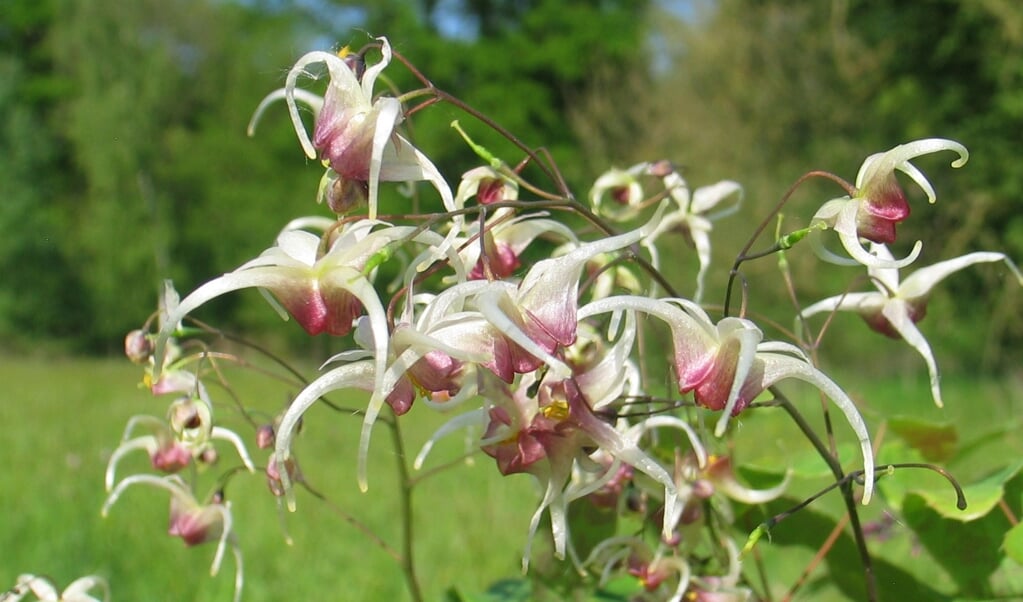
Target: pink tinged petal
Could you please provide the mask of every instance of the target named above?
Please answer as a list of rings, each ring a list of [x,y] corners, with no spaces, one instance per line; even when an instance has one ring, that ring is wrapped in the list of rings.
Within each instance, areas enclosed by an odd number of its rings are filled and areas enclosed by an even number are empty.
[[[860,316],[871,329],[878,333],[893,339],[903,339],[901,332],[896,328],[888,317],[889,307],[899,306],[899,310],[891,310],[903,313],[899,320],[905,319],[912,323],[920,322],[926,315],[926,306],[925,302],[914,303],[906,302],[900,299],[892,299],[883,306],[879,308],[859,312]]]
[[[594,315],[618,311],[640,311],[659,318],[667,323],[672,331],[673,347],[673,362],[680,392],[685,393],[691,391],[707,378],[713,369],[717,347],[715,328],[704,313],[695,315],[665,302],[644,297],[623,295],[597,300],[580,309],[578,317],[581,320]]]
[[[943,407],[940,389],[940,377],[933,353],[927,341],[914,324],[913,314],[910,313],[912,306],[901,299],[893,299],[884,307],[882,314],[896,334],[902,338],[922,356],[927,366],[930,378],[930,385],[933,399],[937,407]]]
[[[389,405],[396,416],[401,416],[408,412],[411,408],[415,399],[415,389],[411,381],[407,378],[400,378],[389,394],[385,398],[385,402]]]
[[[500,472],[505,475],[523,472],[531,472],[531,467],[537,462],[547,457],[544,437],[538,435],[536,431],[531,426],[499,443],[483,446],[482,450],[496,460]],[[487,432],[491,432],[496,426],[505,424],[506,418],[499,414],[495,416],[495,412],[500,412],[501,408],[491,408],[491,426],[488,426]],[[541,416],[537,415],[539,419],[546,420]]]
[[[188,466],[192,459],[192,453],[185,447],[177,443],[172,442],[167,445],[156,449],[150,456],[151,463],[154,468],[162,472],[169,473],[175,473]]]
[[[761,331],[749,321],[736,318],[726,318],[717,325],[721,342],[714,361],[715,371],[706,382],[696,388],[694,396],[698,404],[713,408],[724,398],[723,413],[715,429],[715,435],[719,437],[723,435],[729,419],[743,410],[764,388],[758,388],[760,366],[756,360],[757,347],[763,336]],[[721,395],[726,391],[727,398]]]
[[[870,205],[865,204],[861,206],[856,219],[857,228],[856,233],[858,237],[866,239],[872,242],[890,244],[895,242],[897,238],[896,224],[909,215],[909,207],[902,197],[905,208],[904,216],[897,219],[891,219],[876,214]]]
[[[496,279],[505,279],[511,276],[521,265],[518,255],[512,246],[502,241],[496,241],[487,233],[485,237],[487,257],[491,272]],[[478,280],[486,278],[482,256],[469,273],[468,278],[472,280]]]
[[[194,501],[181,499],[177,496],[171,496],[170,520],[168,528],[168,534],[179,537],[189,546],[193,546],[217,539],[222,535],[224,527],[223,514],[214,506],[200,506],[194,505]]]
[[[933,190],[921,172],[909,163],[911,159],[924,155],[946,150],[957,153],[960,157],[951,163],[953,168],[959,168],[966,164],[969,154],[964,146],[954,141],[943,139],[923,139],[897,146],[884,153],[875,154],[865,160],[857,176],[856,185],[861,192],[860,196],[868,196],[879,186],[883,186],[885,179],[897,169],[909,175],[927,194],[929,202],[933,203],[935,198]]]
[[[760,352],[757,358],[762,361],[763,369],[758,386],[763,390],[784,379],[793,378],[809,383],[826,395],[843,413],[859,441],[863,458],[864,474],[864,491],[862,503],[867,505],[872,497],[874,485],[874,459],[867,428],[854,403],[845,392],[828,377],[808,363],[805,359],[775,352]]]
[[[486,205],[496,203],[506,200],[505,183],[502,179],[495,178],[480,181],[476,194],[479,204]]]
[[[859,214],[859,203],[851,199],[841,210],[833,227],[838,234],[842,245],[852,258],[856,262],[868,267],[893,268],[902,268],[912,263],[919,256],[922,246],[921,242],[917,240],[908,256],[900,260],[886,259],[880,257],[867,251],[860,241],[858,218]]]
[[[595,256],[618,250],[637,242],[654,230],[663,213],[663,204],[651,220],[643,227],[627,233],[583,245],[563,256],[538,262],[525,276],[518,286],[517,303],[531,319],[533,325],[560,345],[571,345],[575,341],[577,324],[576,311],[578,307],[578,282],[586,263]]]
[[[541,363],[545,363],[553,370],[553,374],[560,379],[566,378],[571,374],[571,370],[563,362],[552,355],[556,341],[534,316],[530,315],[525,319],[521,314],[526,308],[521,302],[517,304],[509,298],[508,291],[495,287],[477,298],[478,310],[500,335],[492,338],[494,358],[493,366],[484,364],[504,380],[508,363],[516,374],[529,372],[537,368]],[[572,326],[575,327],[574,308],[572,308]]]
[[[292,123],[306,156],[311,159],[315,159],[317,153],[309,137],[301,118],[296,101],[297,80],[300,75],[307,74],[304,70],[306,66],[317,63],[326,63],[330,72],[331,81],[329,85],[336,102],[343,102],[348,106],[368,109],[371,105],[370,98],[362,94],[359,84],[351,70],[342,59],[331,53],[319,51],[313,51],[300,58],[288,73],[284,90]],[[323,105],[316,119],[322,118],[323,112],[334,110]]]
[[[409,373],[417,385],[426,391],[435,392],[456,392],[458,388],[457,377],[460,373],[462,368],[462,363],[443,352],[434,350],[429,351],[410,368]]]

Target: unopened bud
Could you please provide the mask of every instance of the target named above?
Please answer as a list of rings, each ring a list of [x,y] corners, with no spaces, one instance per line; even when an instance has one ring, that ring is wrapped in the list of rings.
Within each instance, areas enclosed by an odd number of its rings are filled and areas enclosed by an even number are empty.
[[[327,204],[331,211],[340,216],[345,215],[355,208],[367,202],[369,191],[368,182],[346,178],[329,171],[321,185],[318,200]]]
[[[130,332],[126,335],[124,343],[125,353],[129,360],[137,364],[142,364],[147,363],[153,352],[153,345],[147,333],[141,329],[137,329]]]
[[[256,444],[259,449],[267,449],[273,446],[275,442],[275,433],[273,425],[269,424],[266,424],[259,427],[256,432]]]
[[[203,450],[199,456],[198,460],[204,464],[211,465],[215,464],[219,458],[219,454],[213,447],[208,447]]]

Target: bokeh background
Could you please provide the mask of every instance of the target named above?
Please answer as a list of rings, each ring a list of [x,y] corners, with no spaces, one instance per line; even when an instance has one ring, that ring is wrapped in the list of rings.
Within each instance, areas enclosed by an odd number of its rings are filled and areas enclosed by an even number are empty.
[[[212,549],[191,554],[164,535],[165,496],[142,492],[101,522],[102,470],[128,416],[145,410],[138,369],[118,359],[124,335],[150,317],[165,277],[184,293],[270,247],[281,225],[297,215],[327,213],[313,202],[322,166],[304,158],[283,106],[272,107],[251,139],[245,128],[261,97],[282,85],[289,66],[307,50],[361,46],[381,34],[438,86],[464,99],[531,146],[547,148],[579,198],[606,168],[664,158],[677,163],[693,188],[732,178],[747,189],[743,210],[714,227],[714,266],[727,267],[758,222],[802,173],[826,169],[852,182],[865,156],[920,137],[951,137],[971,149],[969,164],[953,171],[949,152],[917,161],[938,192],[938,206],[929,206],[921,192],[907,185],[914,216],[901,227],[897,256],[923,237],[922,265],[978,250],[1000,251],[1023,262],[1023,5],[1015,0],[827,1],[796,3],[779,0],[298,0],[1,0],[0,5],[0,384],[0,422],[9,430],[0,449],[0,589],[23,571],[47,571],[62,584],[93,570],[111,579],[118,599],[228,599],[231,562],[216,581],[205,578]],[[967,479],[1019,452],[1023,293],[1004,267],[992,263],[956,275],[934,296],[922,325],[945,376],[948,420],[1008,445],[964,470]],[[352,599],[397,598],[405,591],[391,563],[325,505],[306,503],[290,529],[299,546],[286,548],[262,483],[246,483],[231,491],[236,506],[250,570],[246,599]],[[502,576],[515,575],[535,497],[527,480],[499,479],[485,458],[466,473],[449,473],[423,489],[418,521],[428,526],[419,552],[431,600],[453,583],[478,591]],[[910,348],[864,329],[853,315],[839,315],[822,351],[822,365],[855,394],[932,413],[923,363]],[[387,536],[394,532],[392,450],[374,456],[375,498],[358,497],[352,474],[358,423],[309,427],[309,456],[333,460],[308,475]],[[348,341],[305,337],[294,324],[283,324],[252,291],[213,302],[198,315],[222,327],[245,333],[303,362],[346,347]],[[522,159],[500,136],[452,107],[439,104],[413,116],[406,131],[452,181],[479,161],[448,125],[455,119],[511,164]],[[869,290],[858,269],[822,269],[809,248],[788,253],[803,303],[849,288]],[[746,265],[750,312],[790,325],[791,305],[779,286],[775,260]],[[805,226],[819,205],[843,192],[823,180],[802,186],[784,210],[787,230]],[[692,292],[697,262],[681,239],[668,242],[680,251],[667,276],[684,292]],[[727,269],[709,275],[707,302],[721,304]],[[413,450],[442,420],[430,416],[409,429]],[[409,201],[387,185],[384,211],[407,211]],[[397,61],[386,73],[398,90],[415,84]],[[267,391],[239,376],[238,389],[259,398]],[[948,582],[948,591],[986,591]],[[426,209],[436,199],[424,188]]]
[[[795,4],[768,0],[673,1],[631,0],[380,0],[369,3],[323,0],[133,0],[6,0],[0,12],[0,348],[22,352],[116,353],[124,332],[139,325],[153,309],[160,281],[170,276],[182,292],[237,265],[270,245],[281,224],[292,215],[325,211],[313,203],[319,166],[303,158],[282,105],[267,114],[254,140],[244,134],[249,115],[265,93],[281,85],[288,66],[306,50],[362,44],[384,34],[439,86],[465,99],[531,145],[549,149],[579,197],[608,166],[667,158],[680,165],[693,187],[729,177],[746,185],[746,209],[717,227],[715,261],[726,266],[760,217],[803,172],[826,169],[852,181],[865,156],[921,136],[961,140],[973,153],[966,169],[948,169],[951,154],[918,161],[937,189],[940,205],[928,207],[919,191],[910,191],[915,216],[901,228],[903,250],[925,234],[924,264],[983,248],[1023,258],[1023,8],[1013,0],[888,2],[841,0]],[[929,331],[945,370],[1013,368],[1023,339],[1019,292],[1001,268],[987,266],[954,276],[940,302],[932,303]],[[417,115],[411,134],[452,180],[477,161],[447,126],[459,112],[443,105]],[[257,331],[276,320],[254,293],[219,302],[209,311],[219,323]],[[806,302],[849,285],[860,272],[839,270],[826,277],[792,253]],[[842,194],[833,184],[801,188],[785,211],[790,228],[802,226],[823,201]],[[756,310],[769,313],[778,300],[774,287],[755,288],[757,275],[775,276],[773,261],[747,268]],[[863,334],[832,343],[841,355],[878,344],[864,329]],[[501,151],[501,140],[476,123],[466,124],[480,141]],[[672,277],[688,292],[694,274],[682,267]],[[399,88],[413,81],[397,66],[388,71]],[[720,293],[724,269],[709,282]]]

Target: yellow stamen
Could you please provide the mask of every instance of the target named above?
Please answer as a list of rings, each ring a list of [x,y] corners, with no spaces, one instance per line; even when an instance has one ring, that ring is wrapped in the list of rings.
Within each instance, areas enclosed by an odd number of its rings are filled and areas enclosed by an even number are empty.
[[[568,418],[570,411],[566,400],[557,400],[540,409],[540,413],[544,415],[546,418],[558,421],[562,421]]]

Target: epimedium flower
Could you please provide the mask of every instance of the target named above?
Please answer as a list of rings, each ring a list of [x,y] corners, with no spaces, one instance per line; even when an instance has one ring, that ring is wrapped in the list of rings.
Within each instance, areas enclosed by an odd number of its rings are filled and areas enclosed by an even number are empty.
[[[824,312],[851,311],[858,313],[871,329],[892,338],[903,339],[923,357],[928,369],[933,400],[938,407],[943,406],[940,388],[940,377],[934,355],[926,339],[915,324],[925,317],[927,303],[933,288],[945,278],[958,271],[979,263],[1004,262],[1023,287],[1023,275],[1012,261],[1004,254],[995,252],[975,252],[918,269],[901,281],[898,268],[872,266],[868,267],[868,273],[877,290],[873,292],[844,294],[822,300],[802,310],[800,317],[804,318]],[[892,259],[892,255],[885,245],[871,244],[872,254],[884,262]]]
[[[625,169],[613,168],[601,175],[594,183],[590,191],[590,203],[597,214],[619,221],[635,218],[639,213],[641,204],[644,199],[644,194],[641,181],[644,175],[648,175],[651,169],[651,163],[640,163]]]
[[[476,280],[491,277],[498,279],[508,279],[521,265],[520,256],[528,246],[541,236],[555,235],[568,241],[572,248],[580,246],[575,233],[561,222],[538,216],[528,216],[512,217],[512,210],[499,210],[488,219],[482,235],[482,243],[479,239],[479,225],[476,221],[468,228],[465,238],[470,240],[476,238],[474,242],[465,245],[459,254],[468,270],[468,278]],[[484,254],[486,259],[486,268],[484,262]]]
[[[663,233],[680,232],[697,252],[699,267],[694,301],[699,302],[703,296],[705,276],[710,264],[711,254],[710,234],[713,221],[732,214],[739,210],[743,196],[743,189],[739,183],[729,180],[724,180],[712,185],[698,188],[691,193],[687,183],[676,169],[672,168],[662,178],[663,184],[675,204],[675,209],[667,212],[655,230],[643,240],[643,245],[650,251],[653,266],[660,270],[660,262],[656,244],[657,240]]]
[[[352,330],[354,320],[364,312],[376,326],[373,330],[375,354],[380,363],[379,375],[383,373],[387,344],[386,315],[382,304],[369,278],[372,262],[389,255],[389,246],[408,239],[434,243],[442,238],[433,232],[417,232],[414,227],[388,227],[372,230],[382,222],[363,220],[349,224],[338,232],[330,229],[334,222],[330,220],[296,220],[279,234],[276,245],[233,271],[205,283],[183,299],[166,321],[157,340],[154,353],[154,370],[162,365],[164,349],[178,322],[191,312],[212,299],[233,291],[255,287],[269,291],[273,300],[283,306],[282,317],[292,316],[309,335],[324,333],[343,336]],[[326,232],[322,237],[298,228],[312,225],[325,228]]]
[[[338,53],[315,51],[303,55],[289,71],[283,93],[293,125],[305,154],[311,159],[321,157],[330,167],[327,177],[330,188],[326,194],[338,197],[350,197],[358,187],[365,186],[370,219],[376,219],[379,181],[428,181],[436,188],[448,210],[454,210],[454,201],[447,183],[431,161],[395,130],[404,117],[401,102],[396,98],[383,96],[374,98],[373,90],[376,80],[392,59],[392,51],[387,38],[380,37],[381,61],[367,66],[360,55],[350,53],[346,48]],[[306,68],[317,63],[325,64],[330,79],[323,99],[297,88],[299,76],[317,77]],[[315,122],[311,140],[299,112],[298,100],[313,108]],[[281,91],[274,91],[260,104],[250,124],[251,133],[267,104],[282,97]]]
[[[936,200],[934,189],[921,171],[909,161],[918,157],[946,150],[957,153],[959,157],[950,164],[956,169],[966,164],[969,154],[966,148],[957,142],[944,139],[923,139],[897,146],[883,153],[876,153],[866,158],[857,175],[854,194],[826,202],[812,218],[811,224],[821,224],[837,233],[843,247],[855,263],[882,268],[900,268],[912,263],[918,257],[922,244],[918,240],[909,255],[899,260],[881,258],[868,252],[861,243],[861,239],[877,243],[892,244],[896,239],[896,225],[910,215],[910,207],[894,172],[900,171],[909,176],[926,194],[929,202],[933,204]],[[826,250],[818,243],[818,252],[823,259],[837,263],[849,263],[845,259]]]
[[[229,502],[223,500],[221,492],[216,493],[209,502],[204,504],[197,501],[192,491],[180,477],[172,475],[162,477],[141,474],[128,477],[119,482],[108,495],[101,512],[105,518],[111,507],[116,503],[127,488],[133,485],[149,485],[170,492],[170,517],[168,525],[168,534],[180,538],[189,547],[217,540],[217,548],[210,569],[211,576],[217,576],[227,545],[231,546],[236,565],[234,602],[240,601],[244,578],[242,555],[232,528],[233,520]]]
[[[699,525],[697,529],[702,528],[702,521],[705,502],[710,499],[726,522],[732,522],[735,514],[727,500],[733,500],[749,505],[762,504],[778,498],[784,493],[790,482],[792,472],[788,470],[782,481],[775,486],[763,489],[752,488],[740,482],[734,471],[731,456],[715,454],[702,458],[694,454],[689,454],[676,461],[675,471],[679,484],[679,491],[687,493],[679,521],[679,530],[683,532],[692,530],[694,525]],[[683,533],[682,540],[687,538]]]
[[[107,492],[114,486],[116,466],[126,454],[136,450],[144,450],[149,456],[153,468],[165,473],[175,473],[186,467],[194,460],[202,460],[212,448],[212,440],[218,439],[227,441],[233,445],[246,468],[252,473],[256,470],[241,438],[231,430],[214,425],[207,405],[192,399],[185,398],[177,401],[170,408],[171,420],[162,420],[153,416],[140,415],[129,418],[121,443],[114,451],[109,459],[105,475],[105,481]],[[137,426],[148,426],[152,434],[131,438]]]
[[[614,537],[606,539],[595,546],[586,560],[585,565],[596,565],[600,570],[599,584],[605,585],[616,571],[623,570],[636,579],[646,592],[660,594],[659,599],[664,599],[670,602],[681,602],[689,586],[691,577],[691,569],[688,562],[682,557],[671,555],[662,544],[655,551],[645,540],[631,535]]]
[[[644,473],[663,487],[666,507],[673,509],[677,501],[670,474],[639,448],[639,440],[649,431],[659,428],[674,428],[685,432],[697,457],[706,457],[702,445],[692,428],[681,420],[668,416],[648,417],[634,425],[616,411],[615,405],[624,393],[637,394],[638,372],[628,357],[635,336],[635,320],[628,316],[613,345],[604,345],[595,330],[583,323],[579,340],[564,352],[574,376],[560,381],[535,373],[523,374],[509,385],[488,371],[479,374],[479,392],[486,402],[482,409],[457,416],[444,425],[428,440],[415,460],[414,468],[419,469],[436,440],[461,428],[476,426],[485,429],[480,445],[484,452],[493,457],[501,474],[528,473],[538,480],[545,493],[531,520],[523,564],[527,567],[531,544],[544,512],[550,513],[556,555],[563,558],[569,547],[567,513],[569,502],[605,490],[620,474],[623,467]]]
[[[670,327],[673,341],[673,360],[678,388],[681,393],[693,393],[696,404],[709,409],[722,412],[715,429],[715,436],[723,436],[730,416],[736,415],[765,390],[779,381],[793,378],[813,385],[823,393],[842,411],[860,443],[864,467],[864,503],[868,503],[873,493],[874,463],[866,425],[849,396],[829,378],[814,367],[798,347],[780,342],[764,342],[761,330],[747,319],[728,317],[715,324],[697,304],[682,299],[658,300],[635,296],[618,296],[594,301],[578,310],[579,319],[611,312],[638,311],[661,319]]]
[[[660,178],[665,192],[675,205],[674,209],[666,212],[658,225],[643,241],[643,245],[650,251],[653,266],[659,269],[659,256],[655,242],[661,235],[671,232],[681,233],[689,244],[697,251],[699,267],[695,300],[699,301],[703,294],[705,274],[709,266],[711,249],[709,235],[712,229],[712,222],[738,211],[744,191],[737,182],[726,180],[690,192],[688,185],[677,169],[668,161],[638,163],[626,170],[612,169],[598,178],[590,192],[591,205],[598,214],[620,221],[637,217],[643,206],[644,194],[641,179],[652,177]]]
[[[31,574],[23,574],[18,576],[17,580],[13,588],[5,592],[0,592],[0,602],[19,602],[30,594],[40,602],[98,602],[102,601],[107,602],[110,598],[110,591],[106,580],[96,575],[90,575],[78,578],[61,591],[47,578]],[[89,592],[96,589],[102,590],[102,598],[98,597]]]
[[[515,389],[492,379],[493,386],[481,391],[493,405],[487,412],[487,424],[481,443],[482,450],[494,458],[501,474],[529,473],[539,481],[545,490],[542,499],[530,522],[529,535],[523,557],[523,569],[528,566],[531,544],[544,512],[549,512],[556,556],[564,559],[568,543],[567,509],[570,502],[599,489],[617,474],[617,463],[607,468],[589,459],[590,452],[596,448],[646,474],[665,488],[665,516],[673,516],[678,502],[674,482],[666,470],[639,448],[636,432],[614,426],[597,414],[572,378],[554,383],[540,385],[536,395],[530,390],[538,383],[529,375],[524,375]],[[575,488],[569,481],[573,467],[581,464],[592,465],[603,477]]]
[[[518,199],[519,186],[517,181],[503,174],[492,166],[479,166],[468,171],[463,174],[455,196],[455,205],[460,208],[465,206],[466,202],[474,196],[481,205],[488,205],[503,201],[509,201]]]

